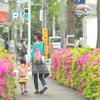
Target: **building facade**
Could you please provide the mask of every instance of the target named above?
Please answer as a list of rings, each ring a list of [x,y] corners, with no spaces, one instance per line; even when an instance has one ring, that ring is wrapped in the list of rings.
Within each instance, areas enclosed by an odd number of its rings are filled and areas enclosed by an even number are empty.
[[[9,4],[8,4],[2,0],[0,2],[0,11],[7,12],[9,11]]]
[[[86,4],[95,4],[96,5],[97,4],[97,0],[86,0]]]

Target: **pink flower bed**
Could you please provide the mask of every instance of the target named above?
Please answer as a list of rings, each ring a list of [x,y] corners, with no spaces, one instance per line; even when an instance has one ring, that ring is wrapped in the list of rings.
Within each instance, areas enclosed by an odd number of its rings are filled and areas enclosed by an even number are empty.
[[[100,50],[98,49],[92,50],[94,49],[86,48],[79,48],[75,49],[61,49],[55,50],[52,52],[51,59],[51,69],[50,69],[53,80],[54,79],[61,84],[65,85],[66,86],[74,89],[81,93],[91,100],[99,100],[100,98]]]
[[[15,89],[16,89],[15,78],[15,74],[17,74],[13,72],[14,70],[14,63],[13,65],[14,61],[14,57],[8,54],[6,50],[5,49],[4,51],[2,47],[0,47],[0,100],[15,100],[16,95],[14,94],[16,94]]]

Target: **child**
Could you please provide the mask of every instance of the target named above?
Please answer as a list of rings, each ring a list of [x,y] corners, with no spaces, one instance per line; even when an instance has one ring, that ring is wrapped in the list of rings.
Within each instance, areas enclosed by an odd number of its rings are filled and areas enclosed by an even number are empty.
[[[20,65],[18,67],[18,72],[19,70],[18,76],[19,74],[18,81],[19,82],[22,93],[23,96],[25,94],[23,93],[28,93],[26,84],[28,79],[28,71],[30,71],[29,66],[29,64],[27,67],[26,62],[24,59],[21,59],[20,61]]]

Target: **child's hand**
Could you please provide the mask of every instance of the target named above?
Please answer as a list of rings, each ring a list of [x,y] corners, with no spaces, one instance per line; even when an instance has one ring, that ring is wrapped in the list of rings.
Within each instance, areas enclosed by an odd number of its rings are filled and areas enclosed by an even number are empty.
[[[31,67],[32,63],[33,62],[28,62],[27,65],[29,67]]]
[[[31,71],[31,67],[28,67],[28,71]]]
[[[27,63],[27,66],[30,67],[30,63]]]
[[[32,62],[29,62],[29,65],[32,65]]]

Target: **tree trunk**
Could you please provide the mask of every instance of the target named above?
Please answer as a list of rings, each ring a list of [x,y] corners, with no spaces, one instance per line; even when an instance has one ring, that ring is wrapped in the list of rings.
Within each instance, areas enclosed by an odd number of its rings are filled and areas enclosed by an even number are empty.
[[[97,30],[98,34],[97,35],[97,43],[96,48],[100,48],[100,0],[97,0],[97,25],[98,23],[97,27],[98,25]]]
[[[75,24],[74,20],[75,22],[74,18],[75,20],[75,6],[73,1],[71,0],[67,0],[67,6],[68,4],[67,9],[67,35],[74,35],[74,30]],[[74,38],[69,38],[68,41],[68,43],[70,43],[74,44]],[[73,46],[67,45],[68,49],[70,47],[71,48],[75,47]]]

